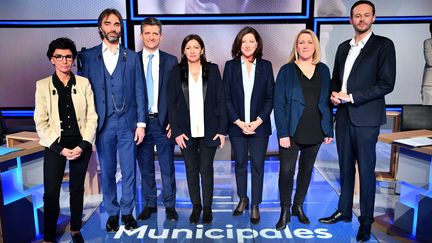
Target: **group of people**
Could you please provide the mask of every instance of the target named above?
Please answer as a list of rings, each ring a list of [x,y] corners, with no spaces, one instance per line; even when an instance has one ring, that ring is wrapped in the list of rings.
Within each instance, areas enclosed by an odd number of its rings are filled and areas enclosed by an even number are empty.
[[[118,231],[120,218],[126,229],[135,229],[139,225],[132,214],[136,203],[136,160],[139,166],[144,207],[136,219],[145,220],[157,211],[154,148],[156,146],[162,181],[162,198],[167,220],[178,221],[175,205],[176,189],[173,158],[175,143],[179,146],[185,162],[187,182],[192,209],[189,219],[192,224],[213,222],[212,203],[214,182],[213,161],[218,146],[222,148],[228,134],[233,150],[238,204],[233,211],[233,216],[241,216],[251,205],[250,220],[254,225],[260,222],[259,206],[262,201],[264,162],[271,129],[270,114],[274,110],[279,146],[280,169],[279,184],[281,214],[275,228],[282,231],[290,221],[291,215],[297,216],[301,223],[309,224],[303,205],[311,179],[313,167],[321,144],[331,143],[333,139],[333,105],[337,107],[336,122],[336,137],[339,159],[341,182],[341,193],[337,212],[319,222],[330,224],[340,221],[351,221],[352,212],[355,164],[357,160],[360,173],[360,226],[357,236],[358,241],[369,240],[373,219],[375,187],[375,147],[380,127],[385,121],[385,107],[384,96],[393,90],[395,79],[395,50],[391,40],[372,33],[371,26],[375,19],[375,7],[370,1],[358,1],[351,8],[350,20],[356,36],[338,46],[332,78],[328,67],[320,61],[320,45],[317,37],[311,30],[305,29],[297,33],[288,63],[281,67],[275,83],[271,61],[263,59],[263,42],[258,32],[252,27],[244,27],[235,37],[231,51],[233,59],[226,62],[222,79],[218,66],[206,60],[204,43],[201,37],[195,34],[186,35],[181,45],[181,60],[158,49],[162,38],[162,26],[159,20],[151,17],[142,20],[141,35],[144,47],[139,54],[120,45],[122,16],[116,9],[106,9],[99,15],[98,28],[102,43],[80,53],[81,77],[72,73],[71,68],[77,56],[75,44],[69,38],[59,38],[50,43],[47,56],[56,69],[53,75],[37,82],[36,88],[35,121],[41,144],[45,146],[44,165],[44,242],[55,242],[56,223],[59,213],[59,194],[66,162],[69,161],[70,174],[71,235],[75,243],[84,241],[80,232],[83,207],[84,179],[92,148],[95,144],[101,169],[103,201],[108,217],[105,230],[112,232]],[[118,201],[116,180],[117,156],[120,164],[122,193]],[[299,153],[297,184],[293,201],[291,197],[297,160]],[[247,194],[248,163],[249,159],[251,175],[251,202]]]

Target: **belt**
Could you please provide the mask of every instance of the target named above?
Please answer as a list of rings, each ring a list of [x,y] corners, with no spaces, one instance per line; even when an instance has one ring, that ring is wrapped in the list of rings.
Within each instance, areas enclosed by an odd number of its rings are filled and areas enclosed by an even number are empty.
[[[149,113],[149,118],[157,118],[158,117],[158,113]]]

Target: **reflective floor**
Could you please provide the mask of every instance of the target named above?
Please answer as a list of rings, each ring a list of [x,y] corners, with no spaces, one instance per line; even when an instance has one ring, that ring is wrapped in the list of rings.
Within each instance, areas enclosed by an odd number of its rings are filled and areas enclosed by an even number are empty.
[[[260,206],[261,220],[259,224],[254,225],[249,222],[250,215],[247,211],[242,216],[232,217],[232,211],[239,200],[236,194],[234,171],[234,164],[230,159],[230,150],[229,142],[224,149],[217,152],[214,165],[215,177],[215,185],[213,205],[213,222],[208,225],[191,225],[188,219],[191,212],[191,205],[189,200],[184,163],[179,156],[175,164],[176,174],[177,196],[176,208],[179,214],[179,219],[176,223],[165,220],[165,209],[159,196],[158,201],[159,205],[157,214],[153,214],[150,219],[138,222],[140,227],[134,231],[127,231],[122,226],[117,233],[106,233],[105,226],[107,218],[100,195],[87,196],[85,200],[84,223],[82,230],[82,234],[86,242],[356,242],[355,238],[359,224],[356,216],[359,212],[358,197],[355,197],[353,212],[353,221],[349,223],[340,222],[333,225],[326,225],[318,222],[319,218],[331,215],[336,210],[339,190],[339,173],[335,143],[328,145],[323,145],[319,152],[308,193],[304,206],[305,212],[312,222],[308,225],[301,224],[296,217],[291,217],[291,222],[285,230],[279,232],[274,229],[280,213],[278,185],[278,178],[279,162],[277,157],[269,157],[265,165],[265,172],[263,196],[263,202]],[[391,225],[395,203],[398,199],[398,195],[394,193],[394,183],[382,182],[377,182],[377,188],[375,214],[375,222],[372,230],[373,236],[369,242],[418,242]],[[58,242],[69,242],[71,238],[68,232],[68,202],[67,184],[62,195],[62,215],[59,222]],[[377,149],[377,171],[383,171],[388,170],[390,146],[378,142]],[[134,211],[134,217],[142,210],[143,206],[141,201],[140,188],[138,187],[136,211]],[[277,151],[276,144],[269,144],[269,151]],[[160,173],[157,177],[160,188]],[[122,187],[118,186],[119,197]],[[136,185],[140,185],[139,178]]]

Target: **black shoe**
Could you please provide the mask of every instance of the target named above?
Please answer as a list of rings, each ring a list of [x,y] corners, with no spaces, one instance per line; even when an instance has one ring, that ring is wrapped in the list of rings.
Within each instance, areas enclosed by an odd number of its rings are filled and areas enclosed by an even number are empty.
[[[109,232],[114,232],[118,231],[119,227],[119,216],[109,216],[109,217],[106,223],[106,231]]]
[[[358,231],[356,238],[356,240],[361,242],[365,242],[369,240],[371,236],[371,226],[369,225],[370,226],[363,225],[361,224]]]
[[[83,243],[85,242],[80,232],[73,234],[71,234],[72,242],[75,243]]]
[[[350,222],[352,221],[352,217],[350,217],[343,215],[338,209],[336,212],[329,217],[321,218],[320,217],[319,222],[326,224],[333,224],[339,222],[339,221]]]
[[[210,224],[211,223],[213,218],[212,217],[212,211],[211,207],[204,207],[203,210],[203,216],[202,221],[204,225]]]
[[[297,216],[300,222],[304,224],[310,224],[310,220],[308,218],[304,213],[302,206],[294,204],[291,209],[292,210],[292,214],[293,216]]]
[[[247,197],[245,198],[240,199],[240,200],[236,208],[233,212],[233,216],[238,216],[242,215],[245,209],[249,210],[249,200]]]
[[[149,207],[145,206],[144,208],[138,216],[137,219],[140,220],[145,220],[151,217],[151,213],[152,214],[157,212],[157,207]]]
[[[255,205],[252,205],[251,211],[251,215],[250,220],[252,224],[258,224],[260,221],[260,215],[259,208],[258,204],[253,204]]]
[[[126,230],[135,229],[139,228],[138,227],[137,221],[136,221],[134,217],[130,214],[131,215],[122,215],[122,221]]]
[[[288,207],[282,207],[281,210],[281,212],[279,220],[276,225],[276,230],[280,231],[286,228],[286,224],[290,223],[290,208]]]
[[[177,221],[178,219],[178,214],[175,209],[174,207],[166,207],[165,211],[166,215],[166,219],[167,219],[171,221]]]
[[[189,218],[190,223],[195,224],[197,224],[200,218],[201,210],[202,210],[202,206],[200,205],[193,205],[192,213],[191,214]]]

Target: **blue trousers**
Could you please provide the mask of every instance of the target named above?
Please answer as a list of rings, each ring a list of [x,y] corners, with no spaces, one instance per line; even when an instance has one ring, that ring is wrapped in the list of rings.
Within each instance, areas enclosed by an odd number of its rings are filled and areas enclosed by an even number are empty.
[[[156,145],[158,159],[160,168],[162,183],[162,193],[163,203],[165,207],[173,207],[175,203],[176,192],[175,175],[173,156],[174,150],[174,146],[167,137],[165,129],[161,125],[158,118],[150,118],[146,126],[146,134],[142,143],[138,147],[138,151],[137,158],[141,176],[142,192],[144,202],[147,207],[157,207],[157,191],[155,175],[155,169],[154,146]]]
[[[115,114],[105,120],[103,129],[97,135],[96,142],[99,161],[101,169],[102,185],[103,200],[105,208],[109,216],[117,216],[121,212],[122,215],[131,215],[135,204],[136,182],[135,174],[136,152],[136,147],[134,139],[135,131],[131,130],[127,123],[127,115],[119,116]],[[119,160],[122,178],[121,177],[122,193],[119,203],[117,199],[116,173],[117,169],[117,151],[119,156]]]

